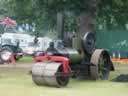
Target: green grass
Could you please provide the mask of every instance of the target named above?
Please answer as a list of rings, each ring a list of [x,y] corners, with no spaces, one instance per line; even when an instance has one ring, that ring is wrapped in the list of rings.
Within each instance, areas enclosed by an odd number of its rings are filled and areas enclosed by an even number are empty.
[[[34,57],[32,56],[22,56],[24,57],[18,60],[20,61],[17,61],[17,63],[33,63],[34,61]]]
[[[15,70],[10,70],[6,71],[7,70],[0,72],[0,96],[128,96],[128,83],[120,83],[108,81],[87,81],[71,80],[68,86],[64,88],[57,88],[45,86],[39,86],[35,85],[32,81],[31,76],[27,71],[21,70],[23,71]],[[117,72],[112,72],[110,78],[111,79],[115,77],[121,73],[121,71],[115,71]]]

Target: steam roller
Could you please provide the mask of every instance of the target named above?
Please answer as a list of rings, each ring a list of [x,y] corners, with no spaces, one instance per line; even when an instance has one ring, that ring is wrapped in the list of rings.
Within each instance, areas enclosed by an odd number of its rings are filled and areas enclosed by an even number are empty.
[[[35,64],[33,64],[32,71],[32,79],[35,84],[40,85],[45,85],[57,87],[63,87],[69,84],[69,80],[71,77],[75,79],[76,78],[83,79],[87,79],[96,80],[100,79],[104,80],[108,79],[110,71],[114,71],[114,67],[111,61],[108,51],[104,49],[96,49],[95,46],[95,37],[94,33],[90,32],[87,32],[83,37],[82,39],[78,39],[81,41],[79,48],[75,49],[76,48],[68,48],[59,43],[59,46],[54,46],[56,45],[55,43],[57,42],[51,42],[49,47],[45,53],[44,53],[40,56],[35,57]],[[77,38],[77,40],[76,43],[78,40]]]

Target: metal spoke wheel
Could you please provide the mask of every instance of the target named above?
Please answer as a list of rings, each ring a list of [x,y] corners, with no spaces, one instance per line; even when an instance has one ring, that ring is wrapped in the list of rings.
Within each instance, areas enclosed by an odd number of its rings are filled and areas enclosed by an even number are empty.
[[[91,59],[91,63],[92,65],[90,67],[90,75],[93,80],[101,79],[104,80],[108,79],[111,65],[111,60],[109,54],[106,50],[102,49],[96,49],[92,55]]]

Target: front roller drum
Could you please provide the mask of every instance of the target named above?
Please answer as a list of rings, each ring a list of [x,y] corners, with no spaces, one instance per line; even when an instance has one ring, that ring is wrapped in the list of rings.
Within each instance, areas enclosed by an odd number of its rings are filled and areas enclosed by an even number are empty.
[[[33,80],[35,84],[40,85],[45,85],[59,87],[63,87],[67,85],[69,81],[69,77],[68,74],[65,74],[63,73],[62,64],[57,62],[58,63],[54,62],[50,63],[46,62],[42,62],[40,63],[34,64],[32,68],[32,80]]]

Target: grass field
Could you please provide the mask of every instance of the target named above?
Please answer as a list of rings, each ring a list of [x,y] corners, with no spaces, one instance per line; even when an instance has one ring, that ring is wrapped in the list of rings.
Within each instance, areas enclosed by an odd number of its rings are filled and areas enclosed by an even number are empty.
[[[119,83],[110,81],[111,79],[116,77],[117,76],[122,73],[128,73],[128,66],[124,66],[124,63],[123,66],[121,65],[118,66],[116,71],[111,73],[110,80],[106,81],[99,81],[101,80],[95,81],[87,81],[71,80],[68,86],[64,88],[57,88],[45,86],[39,86],[35,85],[32,81],[31,76],[28,72],[28,71],[23,69],[23,70],[14,69],[4,70],[5,69],[1,70],[0,68],[0,96],[128,96],[128,83]]]
[[[33,63],[34,61],[34,57],[32,56],[23,56],[23,58],[19,59],[18,63],[22,63],[20,64],[25,63]]]

